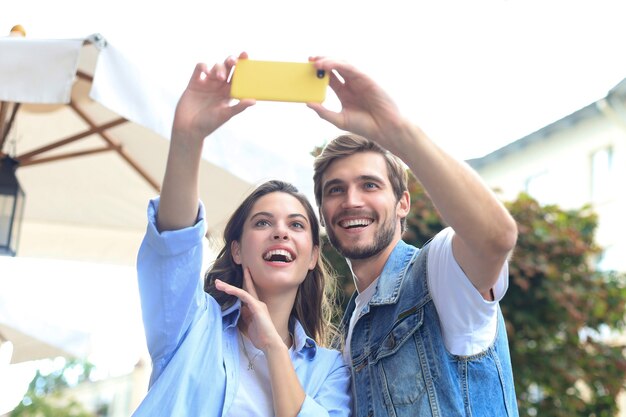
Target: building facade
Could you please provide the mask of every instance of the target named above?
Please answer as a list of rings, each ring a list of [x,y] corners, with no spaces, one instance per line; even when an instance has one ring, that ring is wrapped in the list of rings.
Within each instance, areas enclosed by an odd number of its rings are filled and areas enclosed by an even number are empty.
[[[626,252],[626,158],[626,79],[615,87],[603,98],[543,128],[481,158],[467,161],[491,187],[499,191],[503,200],[513,200],[521,192],[527,192],[542,204],[555,204],[565,209],[574,209],[590,203],[600,219],[595,240],[604,250],[597,267],[606,270],[626,271]]]

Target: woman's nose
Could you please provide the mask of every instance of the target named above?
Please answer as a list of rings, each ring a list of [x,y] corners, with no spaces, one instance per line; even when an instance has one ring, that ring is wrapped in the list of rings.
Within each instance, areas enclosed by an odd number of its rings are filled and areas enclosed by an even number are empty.
[[[286,226],[279,224],[277,224],[273,234],[273,239],[276,240],[287,240],[288,238],[288,230]]]

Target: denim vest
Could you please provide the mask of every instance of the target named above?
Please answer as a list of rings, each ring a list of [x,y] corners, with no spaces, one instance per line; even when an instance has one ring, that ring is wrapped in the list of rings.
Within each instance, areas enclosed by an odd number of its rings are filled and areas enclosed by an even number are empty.
[[[446,350],[437,312],[427,286],[427,264],[428,244],[421,250],[400,241],[394,249],[380,276],[375,294],[356,323],[352,335],[350,356],[353,381],[354,409],[356,417],[375,416],[413,417],[424,416],[443,417],[462,416],[485,417],[518,417],[518,412],[506,332],[503,317],[498,307],[497,337],[487,351],[471,356],[456,356]],[[341,325],[342,333],[347,334],[350,317],[355,307],[355,293],[350,301]]]

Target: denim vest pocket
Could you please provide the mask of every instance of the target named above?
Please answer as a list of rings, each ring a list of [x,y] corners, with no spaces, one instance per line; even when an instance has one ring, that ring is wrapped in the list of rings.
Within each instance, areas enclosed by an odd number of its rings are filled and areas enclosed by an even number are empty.
[[[420,361],[419,347],[414,336],[416,332],[423,324],[424,309],[415,307],[399,314],[391,330],[382,340],[379,346],[372,354],[371,365],[376,369],[376,373],[381,382],[379,386],[383,387],[383,395],[388,407],[411,404],[415,403],[426,391],[425,379],[422,371],[423,365]]]

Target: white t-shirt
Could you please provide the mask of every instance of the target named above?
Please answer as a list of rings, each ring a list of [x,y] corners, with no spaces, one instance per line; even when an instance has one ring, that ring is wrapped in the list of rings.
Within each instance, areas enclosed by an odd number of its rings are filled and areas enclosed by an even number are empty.
[[[342,352],[345,363],[349,364],[351,363],[350,354],[349,355],[350,350],[352,333],[355,324],[357,320],[361,315],[360,313],[362,312],[364,308],[369,302],[373,296],[377,287],[377,283],[378,279],[376,279],[362,292],[358,293],[355,299],[355,308],[351,317],[345,344]]]
[[[271,382],[270,374],[268,364],[263,352],[255,347],[248,337],[242,335],[238,337],[239,349],[239,385],[232,404],[225,417],[263,417],[275,415],[273,405]],[[255,369],[248,369],[249,362],[249,357]],[[289,350],[290,357],[293,355],[293,343]]]
[[[455,355],[469,356],[485,351],[493,342],[496,336],[498,303],[504,296],[508,287],[508,263],[504,264],[493,290],[495,301],[486,301],[458,265],[452,253],[452,238],[455,232],[449,227],[437,234],[430,244],[428,256],[428,286],[440,319],[445,346],[449,352]],[[357,304],[350,321],[348,335],[344,348],[344,358],[349,363],[350,340],[352,335],[352,329],[357,320],[362,314],[363,307],[367,305],[373,296],[378,278],[364,292],[357,295]]]

